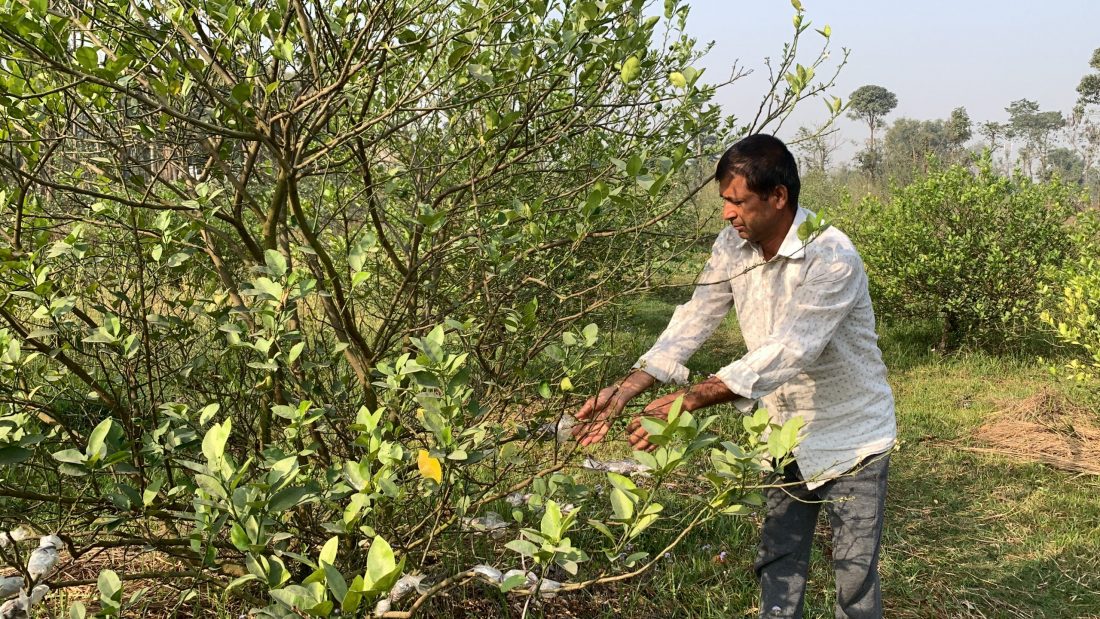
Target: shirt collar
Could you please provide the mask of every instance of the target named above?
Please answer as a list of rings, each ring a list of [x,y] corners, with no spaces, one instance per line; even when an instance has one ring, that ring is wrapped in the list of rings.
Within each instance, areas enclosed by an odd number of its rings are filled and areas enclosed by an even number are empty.
[[[799,259],[803,257],[805,253],[804,248],[805,243],[798,237],[798,229],[803,222],[812,214],[809,210],[801,207],[798,207],[793,221],[777,253],[777,256],[782,256],[788,259]]]
[[[782,256],[788,259],[801,259],[805,254],[803,241],[798,238],[798,227],[813,213],[802,207],[798,207],[793,221],[777,253],[777,256]],[[738,247],[748,246],[758,253],[760,249],[758,245],[740,237],[739,235],[733,235]]]

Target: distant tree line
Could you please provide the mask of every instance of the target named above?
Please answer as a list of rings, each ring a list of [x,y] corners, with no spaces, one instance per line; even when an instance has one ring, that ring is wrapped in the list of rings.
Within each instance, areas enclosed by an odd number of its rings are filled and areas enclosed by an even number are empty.
[[[847,104],[848,116],[867,125],[870,134],[847,167],[835,156],[843,143],[836,130],[824,132],[808,127],[800,128],[792,141],[799,155],[803,169],[808,172],[823,172],[837,164],[846,170],[862,173],[875,183],[890,182],[906,184],[928,171],[931,161],[946,164],[968,162],[977,153],[988,149],[996,167],[1006,174],[1017,170],[1029,178],[1044,181],[1057,178],[1089,188],[1094,201],[1100,197],[1100,51],[1098,47],[1089,61],[1092,72],[1083,76],[1077,88],[1079,99],[1069,114],[1054,110],[1042,110],[1037,101],[1025,98],[1013,101],[1006,106],[1007,119],[974,122],[964,107],[955,108],[946,119],[923,120],[901,117],[888,124],[886,117],[897,108],[898,97],[884,86],[868,84],[851,92]]]

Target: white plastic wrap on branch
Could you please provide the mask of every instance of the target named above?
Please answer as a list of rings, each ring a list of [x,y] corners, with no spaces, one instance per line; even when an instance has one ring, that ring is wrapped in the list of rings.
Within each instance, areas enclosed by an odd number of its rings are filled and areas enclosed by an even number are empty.
[[[7,601],[0,608],[0,619],[28,619],[32,608],[40,603],[50,591],[48,585],[39,585],[34,587],[29,596],[23,593],[20,594],[18,598]]]
[[[397,603],[409,595],[414,592],[423,594],[427,588],[422,586],[425,576],[422,574],[406,574],[399,579],[392,587],[387,597],[393,603]]]
[[[393,608],[393,606],[414,592],[421,594],[425,593],[428,588],[422,585],[426,575],[420,574],[406,574],[399,579],[391,588],[387,596],[378,601],[374,609],[374,617],[380,617]]]
[[[484,564],[480,564],[473,567],[472,570],[475,574],[490,584],[499,584],[503,579],[502,573],[498,570],[490,566]]]
[[[501,518],[496,512],[490,511],[483,516],[474,518],[461,518],[463,530],[486,534],[490,534],[494,538],[500,538],[508,535],[508,531],[509,523]]]
[[[600,461],[590,457],[586,457],[582,464],[583,468],[596,471],[607,472],[612,472],[625,475],[633,475],[646,476],[650,470],[650,467],[628,459],[612,461]]]
[[[530,571],[526,571],[518,569],[513,569],[504,573],[501,580],[503,582],[514,576],[523,576],[526,582],[525,585],[528,589],[538,587],[537,593],[541,598],[548,599],[555,597],[563,585],[559,582],[549,579],[543,579],[540,583],[537,575]]]
[[[519,507],[525,505],[529,505],[531,497],[535,495],[531,493],[526,493],[514,492],[506,496],[504,500],[514,507]],[[573,503],[560,505],[559,507],[563,516],[567,516],[577,508]],[[541,512],[544,508],[543,504],[536,507],[532,507],[532,511]]]
[[[552,439],[559,443],[565,443],[572,440],[572,429],[578,422],[572,415],[565,415],[559,419],[542,424],[533,433],[533,437],[537,440],[548,441]]]
[[[0,533],[0,548],[8,548],[12,545],[12,541],[17,542],[21,542],[33,537],[34,533],[30,528],[25,525],[21,525],[11,531]]]
[[[514,492],[509,494],[505,498],[506,502],[514,507],[519,507],[528,503],[533,494],[529,493]]]
[[[59,549],[63,547],[63,541],[55,535],[48,535],[42,537],[38,548],[33,551],[27,563],[27,571],[32,580],[36,582],[48,576],[56,565],[59,559]]]
[[[479,564],[469,568],[475,578],[493,586],[499,586],[505,581],[514,576],[523,576],[525,583],[520,587],[534,590],[537,586],[537,595],[543,599],[551,599],[555,597],[563,586],[560,582],[550,579],[543,579],[540,584],[538,576],[534,572],[517,569],[512,569],[503,573],[494,567],[484,564]],[[414,592],[423,595],[431,588],[424,584],[426,575],[410,575],[402,577],[391,589],[387,596],[377,602],[373,611],[373,617],[381,617],[394,608],[394,606]],[[0,619],[9,619],[5,616],[0,615]]]
[[[0,578],[0,600],[4,600],[18,593],[24,587],[24,580],[22,576],[14,576],[10,577]]]

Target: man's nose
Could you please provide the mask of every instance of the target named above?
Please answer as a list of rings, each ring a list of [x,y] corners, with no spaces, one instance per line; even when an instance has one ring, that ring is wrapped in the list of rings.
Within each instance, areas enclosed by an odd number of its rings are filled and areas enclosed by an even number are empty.
[[[728,221],[734,219],[736,215],[735,211],[732,205],[726,203],[723,207],[723,219]]]

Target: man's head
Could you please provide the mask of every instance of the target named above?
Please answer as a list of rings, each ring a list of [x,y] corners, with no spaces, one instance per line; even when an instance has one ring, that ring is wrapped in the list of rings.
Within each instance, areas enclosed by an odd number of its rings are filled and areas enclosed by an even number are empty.
[[[734,176],[743,176],[748,189],[763,198],[773,193],[780,186],[786,187],[787,206],[793,210],[797,210],[800,187],[800,182],[796,160],[783,142],[774,136],[763,134],[753,134],[737,142],[726,151],[717,164],[715,177],[720,185],[730,180]]]
[[[800,183],[794,158],[782,142],[772,136],[756,134],[743,139],[727,150],[718,164],[716,174],[723,203],[723,218],[730,222],[741,238],[757,243],[762,247],[767,259],[778,250],[794,219]]]

